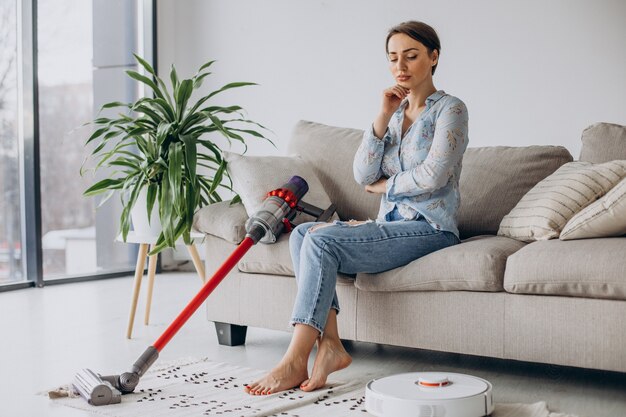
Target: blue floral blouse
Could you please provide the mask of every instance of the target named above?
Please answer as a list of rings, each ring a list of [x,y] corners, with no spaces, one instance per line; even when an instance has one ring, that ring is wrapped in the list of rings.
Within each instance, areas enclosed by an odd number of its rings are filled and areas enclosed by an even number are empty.
[[[400,215],[406,220],[418,219],[421,214],[436,230],[450,231],[459,237],[457,225],[457,212],[460,205],[459,180],[461,171],[463,154],[468,144],[468,112],[464,103],[459,99],[440,90],[426,98],[426,107],[405,133],[404,137],[401,136],[405,107],[409,101],[405,100],[391,118],[386,132],[382,140],[375,137],[372,126],[365,132],[363,139],[355,155],[353,167],[356,181],[363,186],[374,183],[383,176],[388,178],[386,192],[382,197],[378,216],[378,220],[386,220],[388,215],[396,208]]]

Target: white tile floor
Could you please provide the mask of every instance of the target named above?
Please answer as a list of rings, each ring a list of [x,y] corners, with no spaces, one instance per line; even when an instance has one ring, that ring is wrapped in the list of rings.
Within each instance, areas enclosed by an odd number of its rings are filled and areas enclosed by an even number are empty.
[[[48,398],[34,394],[70,380],[76,371],[84,367],[105,373],[117,373],[125,371],[149,345],[153,343],[201,285],[195,273],[169,273],[156,276],[152,320],[149,326],[143,326],[144,289],[137,316],[133,340],[126,340],[125,334],[132,283],[131,277],[0,293],[0,417],[29,416],[84,416],[89,414],[54,405]],[[335,375],[336,379],[368,378],[409,371],[432,370],[446,370],[473,374],[490,380],[494,385],[494,397],[497,402],[531,402],[546,400],[552,410],[590,417],[626,417],[626,374],[621,374],[489,359],[364,343],[347,342],[347,348],[355,360],[350,367]],[[186,356],[209,357],[213,360],[269,370],[280,358],[290,339],[290,333],[249,328],[246,346],[226,347],[218,345],[213,325],[206,321],[202,308],[163,350],[159,359],[165,361]]]

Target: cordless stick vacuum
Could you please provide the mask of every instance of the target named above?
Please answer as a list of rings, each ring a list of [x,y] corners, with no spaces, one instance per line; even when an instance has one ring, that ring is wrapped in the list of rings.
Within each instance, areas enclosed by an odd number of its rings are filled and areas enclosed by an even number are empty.
[[[88,403],[95,406],[121,403],[121,395],[133,392],[140,379],[157,359],[160,352],[252,246],[260,241],[264,243],[273,243],[281,233],[291,231],[292,226],[291,222],[299,211],[312,215],[319,221],[326,221],[335,211],[334,204],[324,210],[300,201],[308,190],[308,185],[304,179],[294,175],[285,185],[268,193],[260,210],[247,220],[246,227],[246,237],[194,297],[151,347],[150,345],[133,365],[131,371],[116,375],[102,376],[88,369],[84,369],[76,374],[72,385]]]

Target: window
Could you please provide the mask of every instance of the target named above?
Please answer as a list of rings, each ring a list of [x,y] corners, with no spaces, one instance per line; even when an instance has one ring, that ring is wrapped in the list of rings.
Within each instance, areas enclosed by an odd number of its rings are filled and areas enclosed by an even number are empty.
[[[0,6],[0,284],[20,282],[25,279],[22,269],[21,208],[20,179],[20,150],[18,138],[18,78],[17,7],[17,1],[1,1]]]
[[[44,279],[94,273],[98,271],[96,252],[95,208],[94,200],[82,197],[82,192],[92,180],[89,175],[81,179],[79,172],[87,151],[82,145],[90,133],[89,127],[82,126],[93,117],[93,93],[92,58],[93,54],[92,25],[92,2],[81,0],[38,0],[37,5],[39,115],[40,183],[41,188],[43,269]]]
[[[82,126],[97,115],[102,104],[112,101],[133,101],[137,94],[134,82],[129,84],[125,71],[136,68],[132,54],[138,52],[138,18],[142,13],[142,2],[134,0],[113,3],[106,0],[39,0],[37,25],[39,58],[38,72],[39,88],[39,115],[42,223],[43,274],[45,280],[132,269],[136,259],[136,247],[115,242],[121,209],[114,198],[96,210],[97,199],[83,197],[82,192],[101,177],[95,178],[90,171],[82,178],[79,174],[82,165],[90,150],[82,145],[92,132],[91,126]]]
[[[114,2],[107,0],[3,0],[0,7],[0,290],[48,282],[126,274],[134,269],[137,249],[133,246],[115,242],[120,209],[112,199],[96,211],[97,199],[83,197],[82,192],[97,179],[92,175],[80,176],[81,165],[90,150],[83,145],[93,129],[84,124],[93,119],[103,104],[110,101],[134,101],[137,97],[136,85],[128,80],[124,70],[136,68],[132,53],[138,53],[150,61],[153,56],[154,0],[125,0]]]

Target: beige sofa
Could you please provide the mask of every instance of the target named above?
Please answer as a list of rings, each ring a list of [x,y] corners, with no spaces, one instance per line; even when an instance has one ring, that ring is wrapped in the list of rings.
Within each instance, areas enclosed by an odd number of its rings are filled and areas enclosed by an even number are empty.
[[[342,309],[339,318],[340,333],[344,339],[517,360],[626,372],[626,237],[562,241],[558,239],[527,244],[496,235],[500,221],[531,187],[573,158],[565,148],[556,146],[467,148],[460,183],[462,202],[458,218],[463,243],[431,254],[406,266],[375,275],[359,274],[354,278],[340,275],[337,290]],[[287,330],[296,288],[288,247],[288,236],[284,235],[273,245],[255,245],[211,296],[207,304],[207,318],[216,323],[221,344],[244,343],[246,326]],[[362,130],[334,127],[303,121],[297,124],[289,144],[289,153],[300,155],[312,165],[342,219],[376,218],[379,200],[375,195],[368,194],[353,180],[351,160],[362,138]],[[216,269],[244,237],[246,213],[241,204],[220,203],[202,209],[196,215],[196,228],[206,233],[206,269],[208,273]],[[583,133],[580,159],[596,163],[616,159],[626,159],[626,127],[602,123],[588,127]]]

